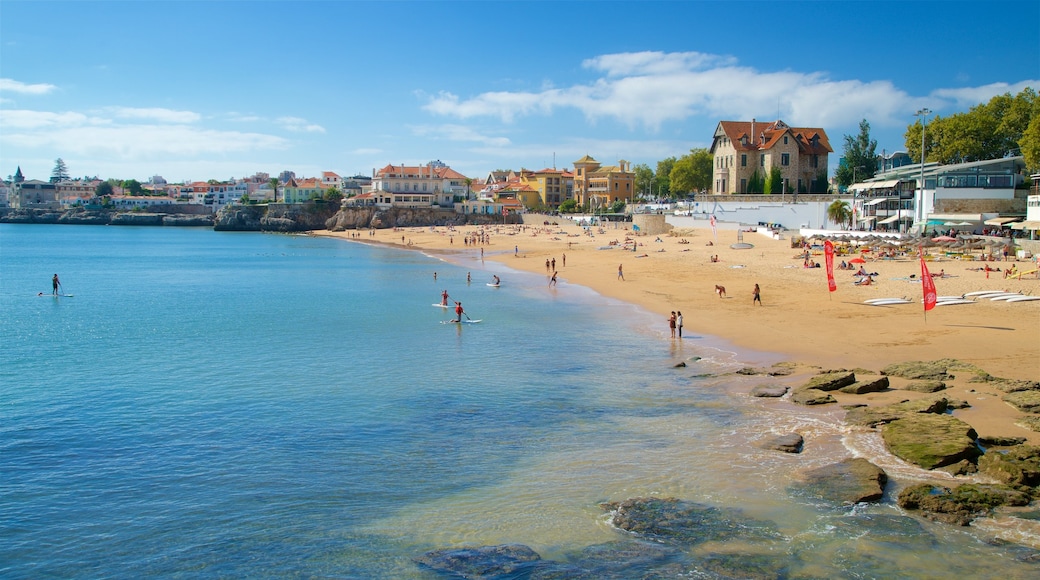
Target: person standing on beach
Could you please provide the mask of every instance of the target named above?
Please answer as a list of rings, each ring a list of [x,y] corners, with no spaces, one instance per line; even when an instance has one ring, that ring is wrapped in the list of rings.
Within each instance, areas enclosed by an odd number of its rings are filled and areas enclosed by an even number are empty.
[[[52,278],[53,295],[57,296],[59,292],[60,282],[58,275],[55,273]]]
[[[756,283],[754,287],[753,294],[753,305],[756,303],[761,306],[762,304],[760,296],[760,289],[759,284]]]
[[[681,340],[682,337],[683,317],[681,311],[676,311],[676,323],[678,336]]]
[[[562,267],[565,267],[566,265],[566,253],[562,254]]]
[[[556,260],[554,259],[556,258],[552,258],[551,263],[552,269],[555,273],[556,268],[555,267]]]
[[[623,269],[623,265],[619,263],[618,270],[618,279],[624,281]]]
[[[671,311],[668,321],[672,340],[673,339],[676,338],[676,330],[677,320],[675,311]]]

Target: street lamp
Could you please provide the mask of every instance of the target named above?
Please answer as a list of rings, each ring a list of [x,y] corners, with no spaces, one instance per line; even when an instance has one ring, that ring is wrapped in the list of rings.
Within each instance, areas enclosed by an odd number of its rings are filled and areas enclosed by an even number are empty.
[[[857,196],[855,189],[852,189],[853,201],[852,207],[853,215],[853,223],[849,225],[851,229],[855,227],[856,203]],[[864,169],[864,166],[853,166],[853,185],[857,185],[856,176],[856,171],[859,169]]]
[[[933,112],[927,108],[922,108],[914,114],[921,119],[922,126],[921,149],[920,186],[919,204],[920,212],[920,218],[923,222],[924,216],[924,175],[925,153],[925,132],[927,117]],[[926,230],[927,225],[925,222],[924,226]]]

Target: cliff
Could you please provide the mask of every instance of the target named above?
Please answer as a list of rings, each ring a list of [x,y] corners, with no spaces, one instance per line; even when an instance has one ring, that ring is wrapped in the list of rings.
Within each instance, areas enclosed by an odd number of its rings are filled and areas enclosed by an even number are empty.
[[[66,210],[0,208],[0,223],[58,224],[81,225],[139,225],[162,226],[187,226],[208,227],[213,225],[213,215],[202,215],[167,213],[128,212],[99,209],[74,208]]]
[[[326,229],[326,222],[335,214],[339,207],[339,203],[310,202],[302,204],[275,204],[242,206],[238,205],[225,207],[217,213],[213,229],[219,231],[251,231],[298,232],[322,229]]]
[[[370,207],[346,207],[338,211],[324,224],[324,228],[333,231],[341,231],[351,229],[377,229],[405,227],[481,225],[511,223],[509,224],[521,223],[521,215],[515,214],[506,216],[481,214],[460,214],[453,211],[433,208],[392,208],[386,209]]]

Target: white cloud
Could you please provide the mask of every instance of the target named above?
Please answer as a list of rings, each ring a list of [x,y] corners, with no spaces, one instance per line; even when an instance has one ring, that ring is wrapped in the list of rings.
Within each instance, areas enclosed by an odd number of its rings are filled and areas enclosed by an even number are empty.
[[[422,125],[410,127],[413,135],[434,140],[442,139],[450,141],[475,142],[487,145],[502,147],[510,145],[511,141],[506,137],[495,137],[483,135],[474,129],[464,125],[448,124],[440,125]]]
[[[285,116],[277,119],[277,122],[289,131],[298,132],[314,132],[325,133],[325,128],[319,125],[310,123],[305,119],[297,117]]]
[[[938,99],[952,101],[958,108],[965,109],[988,101],[995,96],[1007,93],[1015,95],[1027,87],[1031,87],[1035,89],[1040,89],[1040,80],[1028,80],[1012,84],[1001,82],[975,87],[968,87],[949,89],[939,89],[932,92],[932,96]]]
[[[681,53],[641,52],[604,55],[585,60],[582,66],[605,75],[584,84],[547,88],[539,91],[487,92],[466,99],[446,91],[427,98],[424,109],[434,114],[459,118],[496,117],[509,124],[520,117],[538,114],[549,115],[561,109],[577,109],[591,123],[604,119],[613,119],[632,128],[640,125],[657,132],[665,124],[700,116],[715,120],[760,118],[772,119],[779,109],[780,117],[793,124],[811,126],[855,126],[863,117],[880,126],[906,125],[914,110],[927,105],[928,98],[911,96],[888,81],[833,80],[824,72],[763,71],[741,66],[731,57],[693,52]],[[983,102],[994,95],[1009,91],[1013,93],[1036,81],[1023,81],[1019,83],[935,91],[930,97],[961,106]]]
[[[54,85],[45,83],[27,84],[13,79],[5,78],[0,78],[0,92],[12,92],[21,94],[36,95],[41,95],[49,93],[58,88]]]
[[[384,153],[383,149],[375,148],[358,148],[349,152],[355,155],[375,155]]]
[[[201,116],[197,113],[189,111],[179,111],[162,108],[141,108],[119,107],[112,107],[105,110],[120,119],[149,120],[164,123],[194,123],[200,120]]]
[[[6,135],[15,130],[48,130],[55,128],[74,126],[106,124],[107,120],[75,112],[60,112],[38,111],[19,109],[0,110],[0,127]]]

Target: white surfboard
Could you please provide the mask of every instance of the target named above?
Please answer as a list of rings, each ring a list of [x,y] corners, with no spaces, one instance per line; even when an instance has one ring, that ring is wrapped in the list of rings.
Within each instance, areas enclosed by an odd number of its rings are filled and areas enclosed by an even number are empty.
[[[891,305],[908,304],[912,302],[908,300],[897,299],[895,300],[886,300],[875,302],[867,303],[867,305],[878,306]]]
[[[871,304],[876,302],[887,301],[903,301],[908,299],[901,297],[888,297],[884,298],[878,298],[865,300],[864,303]]]
[[[488,283],[487,282],[487,286],[496,288],[500,287],[500,284]]]
[[[449,308],[450,307],[449,305],[436,303],[437,304],[432,304],[433,307],[445,308]]]
[[[976,302],[972,300],[962,299],[957,299],[953,300],[942,300],[936,302],[936,306],[954,305],[967,304],[975,304]]]
[[[986,297],[991,301],[1002,301],[1017,297],[1022,295],[1019,293],[1007,293],[1006,294],[996,295],[997,296]]]
[[[1008,303],[1014,302],[1020,302],[1040,300],[1040,296],[1034,296],[1022,295],[1020,296],[1011,297],[1006,300]]]

